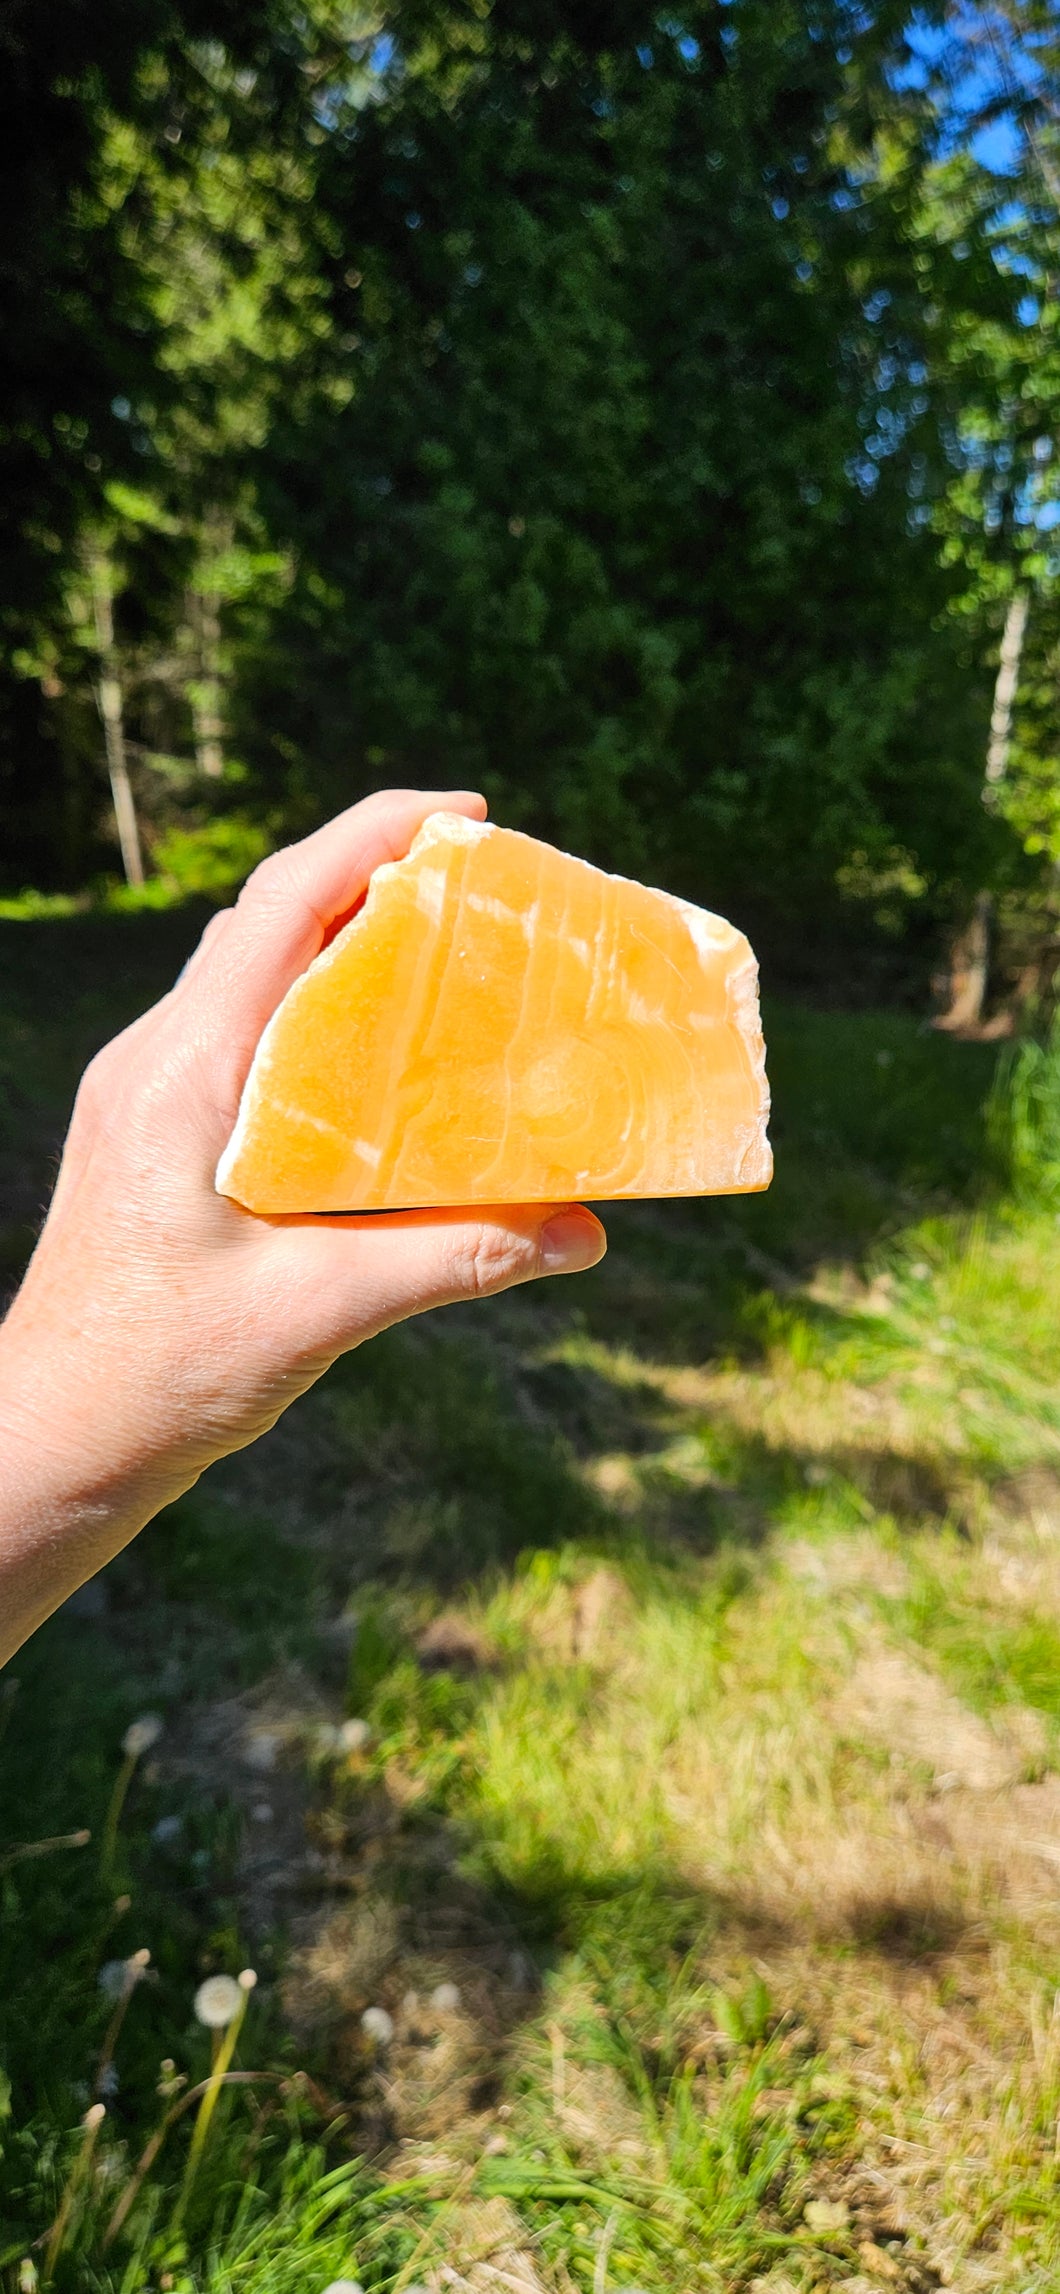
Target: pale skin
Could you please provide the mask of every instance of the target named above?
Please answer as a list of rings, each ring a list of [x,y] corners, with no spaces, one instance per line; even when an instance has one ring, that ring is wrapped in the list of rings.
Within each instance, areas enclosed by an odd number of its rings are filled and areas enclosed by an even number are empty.
[[[163,1507],[191,1487],[211,1462],[256,1440],[340,1355],[392,1324],[431,1307],[487,1295],[544,1274],[584,1270],[604,1255],[605,1232],[587,1208],[570,1204],[318,1219],[255,1217],[215,1193],[214,1176],[259,1035],[289,986],[316,956],[329,930],[356,906],[376,865],[403,856],[424,819],[439,808],[483,818],[486,804],[472,792],[392,791],[368,798],[301,843],[271,857],[250,878],[235,906],[214,917],[174,990],[92,1060],[78,1093],[52,1204],[24,1282],[0,1328],[0,1663]]]

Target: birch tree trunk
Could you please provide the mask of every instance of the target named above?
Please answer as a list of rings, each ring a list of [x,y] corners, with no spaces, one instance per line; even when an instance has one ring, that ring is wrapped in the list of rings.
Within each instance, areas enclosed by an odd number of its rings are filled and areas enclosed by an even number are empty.
[[[933,1024],[946,1032],[974,1032],[980,1029],[988,979],[993,903],[989,892],[977,895],[973,917],[954,944],[951,960],[950,1006]],[[990,802],[993,789],[1005,778],[1011,745],[1012,723],[1029,612],[1029,593],[1024,589],[1015,589],[1007,609],[994,692],[984,780],[984,800]]]
[[[103,728],[107,766],[125,876],[128,885],[141,886],[145,879],[140,835],[126,755],[123,694],[118,657],[115,646],[110,569],[107,554],[100,545],[90,547],[88,558],[95,632],[100,665],[95,695]]]
[[[1029,610],[1029,595],[1026,590],[1016,589],[1009,603],[1002,638],[998,671],[995,686],[985,776],[986,786],[993,787],[1005,777],[1011,743],[1012,716],[1017,691]]]

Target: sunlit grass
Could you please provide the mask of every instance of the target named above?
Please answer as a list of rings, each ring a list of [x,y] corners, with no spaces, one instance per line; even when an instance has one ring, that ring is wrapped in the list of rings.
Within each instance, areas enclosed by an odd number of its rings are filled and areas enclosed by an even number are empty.
[[[1054,1766],[1060,1710],[1060,1432],[1054,1366],[1060,1299],[1060,1228],[1041,1196],[1004,1197],[982,1113],[993,1055],[926,1035],[911,1018],[779,1012],[770,1018],[779,1177],[764,1199],[609,1213],[613,1250],[599,1275],[396,1332],[344,1363],[271,1440],[211,1477],[113,1567],[102,1613],[58,1620],[20,1657],[0,1728],[0,2285],[29,2294],[52,2260],[56,2287],[140,2294],[322,2294],[331,2283],[575,2294],[956,2285],[968,2294],[1056,2284],[1060,1814]],[[0,1174],[45,1161],[66,1093],[90,1045],[177,969],[177,921],[75,919],[10,928],[41,960],[14,983],[0,1026],[7,1094]],[[250,1962],[260,1975],[224,2079],[193,2005],[202,1983]],[[165,1733],[128,1768],[129,1724],[157,1712]],[[12,1269],[27,1238],[23,1211],[0,1234]],[[118,2020],[113,1974],[138,1963]],[[103,2066],[105,2116],[85,2132]]]

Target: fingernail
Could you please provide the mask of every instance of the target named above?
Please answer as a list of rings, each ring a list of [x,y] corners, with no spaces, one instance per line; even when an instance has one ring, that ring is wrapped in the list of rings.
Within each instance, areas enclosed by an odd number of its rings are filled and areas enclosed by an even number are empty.
[[[606,1237],[598,1221],[590,1215],[579,1211],[566,1211],[547,1221],[541,1232],[539,1250],[539,1269],[542,1274],[555,1274],[582,1271],[597,1263],[606,1250]]]

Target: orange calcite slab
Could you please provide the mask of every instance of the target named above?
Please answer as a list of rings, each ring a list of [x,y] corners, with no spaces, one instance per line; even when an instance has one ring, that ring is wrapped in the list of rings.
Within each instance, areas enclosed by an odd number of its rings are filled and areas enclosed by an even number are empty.
[[[375,871],[364,906],[292,987],[262,1036],[244,1092],[236,1128],[217,1172],[217,1189],[253,1212],[272,1214],[731,1193],[764,1189],[769,1184],[768,1099],[754,957],[746,940],[725,921],[666,894],[611,875],[518,833],[439,812],[425,823],[406,858]]]

